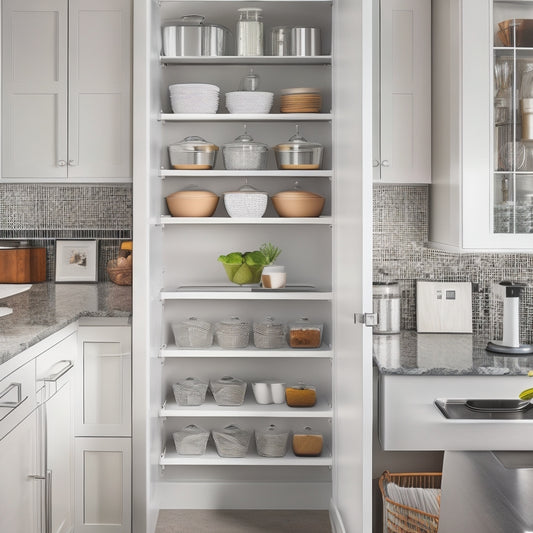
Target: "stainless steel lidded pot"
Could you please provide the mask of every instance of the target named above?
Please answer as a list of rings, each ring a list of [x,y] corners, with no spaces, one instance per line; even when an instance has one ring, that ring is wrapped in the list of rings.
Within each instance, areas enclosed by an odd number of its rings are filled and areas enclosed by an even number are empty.
[[[186,15],[175,21],[169,22],[164,25],[162,30],[163,38],[163,55],[168,56],[221,56],[230,54],[229,46],[231,41],[229,29],[221,25],[209,23],[205,23],[205,17],[201,15]]]
[[[296,134],[290,138],[288,142],[276,145],[274,148],[275,156],[278,169],[285,170],[308,170],[319,169],[322,162],[323,150],[323,146],[319,143],[307,141],[299,132],[299,127],[297,124],[296,129]]]

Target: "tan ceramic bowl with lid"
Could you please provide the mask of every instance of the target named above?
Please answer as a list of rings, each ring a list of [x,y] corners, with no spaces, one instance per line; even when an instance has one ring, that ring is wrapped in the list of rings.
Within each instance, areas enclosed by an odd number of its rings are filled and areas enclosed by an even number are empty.
[[[280,217],[318,217],[322,212],[325,202],[325,198],[318,194],[308,191],[302,190],[297,181],[295,185],[291,190],[282,191],[272,196],[272,203],[276,211]]]
[[[191,186],[191,187],[178,191],[166,197],[167,205],[171,215],[175,217],[208,217],[212,216],[216,209],[219,199],[217,195],[211,191],[205,190]]]

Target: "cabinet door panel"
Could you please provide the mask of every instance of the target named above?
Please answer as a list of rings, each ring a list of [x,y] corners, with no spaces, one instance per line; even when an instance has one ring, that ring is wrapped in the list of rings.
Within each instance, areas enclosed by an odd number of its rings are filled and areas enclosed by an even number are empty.
[[[128,533],[131,528],[131,440],[127,438],[76,438],[76,479],[75,483],[76,505],[76,532],[81,533]]]
[[[69,77],[70,98],[69,107],[69,178],[128,178],[131,174],[131,27],[130,0],[71,0],[70,6]]]
[[[12,533],[35,533],[39,532],[40,496],[40,486],[42,481],[29,478],[28,476],[39,474],[36,455],[37,443],[37,427],[36,412],[34,411],[0,441],[0,471],[2,475],[2,480],[0,484],[0,531]]]
[[[79,365],[78,376],[79,388],[82,392],[77,415],[76,436],[131,436],[131,350],[130,329],[126,327],[81,327],[79,331],[80,352],[83,365]]]
[[[67,140],[67,53],[64,44],[67,37],[67,0],[8,0],[3,3],[2,22],[2,82],[3,86],[2,103],[2,176],[6,178],[66,178]],[[63,160],[65,165],[59,163]]]
[[[431,179],[431,59],[430,54],[431,2],[427,0],[384,0],[382,4],[381,17],[381,176],[382,182],[411,183],[429,183]]]

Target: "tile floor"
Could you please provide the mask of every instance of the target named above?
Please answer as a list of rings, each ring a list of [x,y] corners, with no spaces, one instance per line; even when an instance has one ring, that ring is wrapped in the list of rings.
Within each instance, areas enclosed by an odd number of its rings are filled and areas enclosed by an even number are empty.
[[[288,510],[161,510],[159,514],[156,533],[310,533],[331,533],[331,529],[328,512],[315,510],[294,511]]]

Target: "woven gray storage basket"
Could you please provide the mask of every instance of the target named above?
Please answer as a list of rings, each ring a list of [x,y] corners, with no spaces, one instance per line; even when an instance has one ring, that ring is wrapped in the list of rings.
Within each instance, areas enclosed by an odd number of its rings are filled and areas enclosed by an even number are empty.
[[[239,406],[243,404],[247,386],[246,382],[240,379],[228,376],[224,376],[218,380],[210,382],[210,387],[217,405],[224,406]]]
[[[202,404],[205,400],[208,384],[198,378],[188,377],[177,383],[172,385],[173,392],[177,403],[184,406],[197,406]]]
[[[265,457],[283,457],[286,453],[289,433],[278,430],[276,426],[272,424],[266,429],[262,431],[256,431],[255,434],[256,446],[258,454]]]
[[[251,437],[251,431],[242,429],[235,425],[232,424],[227,426],[221,431],[212,430],[212,432],[218,454],[222,457],[245,457],[248,450]]]
[[[207,443],[209,436],[209,432],[203,428],[194,424],[192,424],[185,427],[181,430],[173,433],[173,437],[177,453],[181,455],[201,455],[205,454]]]

